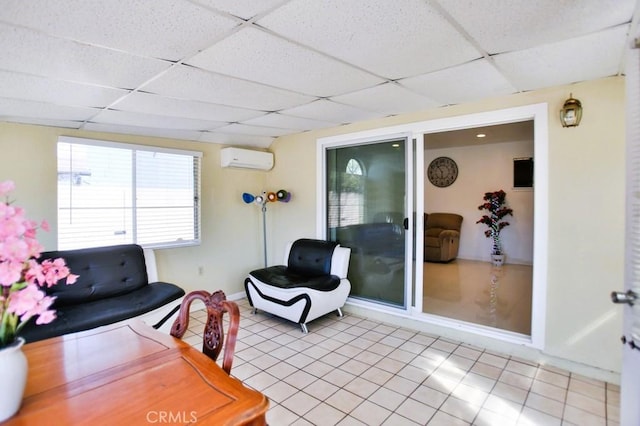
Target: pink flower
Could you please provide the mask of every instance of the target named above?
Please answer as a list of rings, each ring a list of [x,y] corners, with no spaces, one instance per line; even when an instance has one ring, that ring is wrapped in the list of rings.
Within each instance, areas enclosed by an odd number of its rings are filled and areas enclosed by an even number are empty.
[[[7,181],[3,182],[0,182],[0,197],[4,197],[6,196],[15,189],[15,185],[13,181]]]
[[[60,281],[66,278],[66,284],[73,284],[79,277],[71,273],[63,258],[49,259],[40,262],[36,261],[44,248],[36,239],[38,224],[26,218],[23,209],[13,206],[8,200],[9,193],[16,187],[12,181],[0,182],[0,197],[7,197],[7,202],[0,202],[0,324],[0,348],[13,342],[20,328],[33,317],[37,317],[35,323],[39,325],[49,323],[56,318],[55,310],[50,309],[56,297],[47,296],[41,288],[55,285]],[[45,221],[41,221],[40,229],[48,230],[50,225]]]

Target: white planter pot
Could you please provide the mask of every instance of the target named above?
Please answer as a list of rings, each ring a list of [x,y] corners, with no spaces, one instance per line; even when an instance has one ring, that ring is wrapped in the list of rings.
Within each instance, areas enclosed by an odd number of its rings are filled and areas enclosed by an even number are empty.
[[[498,266],[498,267],[503,265],[505,261],[505,256],[504,254],[498,255],[492,254],[491,257],[493,266]]]
[[[4,348],[0,349],[0,381],[3,391],[0,400],[0,422],[4,421],[16,414],[21,405],[26,384],[28,368],[27,359],[22,350],[25,340],[19,336],[14,343]]]

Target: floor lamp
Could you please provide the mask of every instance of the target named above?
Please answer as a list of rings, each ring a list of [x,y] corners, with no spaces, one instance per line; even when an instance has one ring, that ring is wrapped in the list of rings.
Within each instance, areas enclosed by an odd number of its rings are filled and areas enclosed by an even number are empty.
[[[267,248],[266,225],[266,219],[267,203],[279,201],[280,202],[289,202],[291,198],[291,194],[287,191],[282,189],[276,192],[268,192],[264,191],[259,195],[255,196],[249,193],[243,193],[242,196],[243,201],[248,204],[255,203],[261,207],[263,227],[263,238],[264,260],[264,267],[267,268]]]

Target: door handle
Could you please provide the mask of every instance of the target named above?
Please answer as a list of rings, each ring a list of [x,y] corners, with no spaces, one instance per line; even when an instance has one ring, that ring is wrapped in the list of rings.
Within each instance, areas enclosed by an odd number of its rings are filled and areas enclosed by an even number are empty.
[[[611,298],[613,303],[620,304],[628,304],[633,306],[638,297],[638,294],[631,290],[626,291],[628,292],[617,292],[615,291],[611,293]]]

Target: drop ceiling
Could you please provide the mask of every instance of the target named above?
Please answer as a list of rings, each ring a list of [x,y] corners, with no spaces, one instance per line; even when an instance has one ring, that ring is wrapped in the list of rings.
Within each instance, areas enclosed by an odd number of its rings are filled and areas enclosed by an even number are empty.
[[[0,121],[119,133],[165,137],[231,145],[266,148],[279,136],[571,83],[625,74],[624,50],[631,42],[629,34],[636,24],[638,6],[635,0],[468,0],[53,0],[2,0],[0,18]]]

